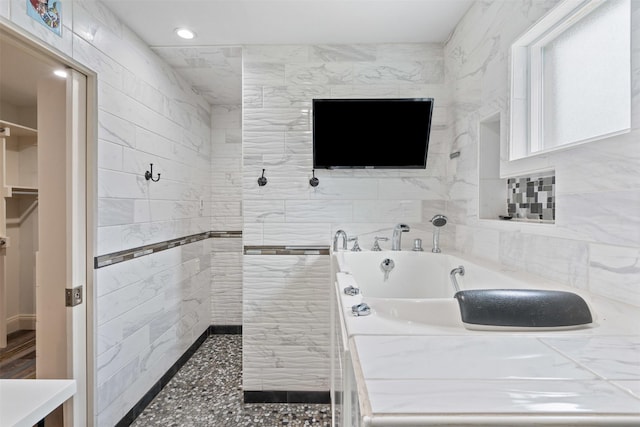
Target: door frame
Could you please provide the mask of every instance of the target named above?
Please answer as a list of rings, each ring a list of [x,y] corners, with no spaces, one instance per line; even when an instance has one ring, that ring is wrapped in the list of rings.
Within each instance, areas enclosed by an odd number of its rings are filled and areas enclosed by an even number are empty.
[[[76,404],[66,404],[64,410],[64,419],[73,420],[74,427],[94,426],[96,404],[95,400],[96,374],[95,362],[96,358],[95,289],[94,291],[95,275],[93,259],[95,253],[97,228],[97,137],[98,131],[97,108],[97,73],[65,54],[39,40],[34,36],[0,15],[0,36],[14,41],[23,46],[35,56],[59,62],[69,68],[86,76],[86,122],[85,131],[79,138],[85,142],[85,155],[84,174],[85,184],[86,252],[72,251],[72,266],[84,263],[86,268],[86,276],[83,288],[84,319],[74,315],[70,326],[80,325],[80,329],[86,330],[86,334],[76,335],[70,334],[69,352],[67,362],[75,376],[85,376],[78,381],[77,394],[81,395]],[[84,356],[84,367],[73,366],[73,356]],[[74,183],[67,183],[67,190],[72,191]]]

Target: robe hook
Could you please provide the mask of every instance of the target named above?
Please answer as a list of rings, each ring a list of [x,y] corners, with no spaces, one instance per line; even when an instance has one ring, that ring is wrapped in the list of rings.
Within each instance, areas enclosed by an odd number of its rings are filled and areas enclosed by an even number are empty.
[[[312,177],[309,181],[309,184],[313,187],[317,187],[319,184],[319,180],[316,176],[315,178],[315,171],[316,170],[312,169]]]
[[[262,176],[257,179],[258,185],[261,186],[265,186],[267,183],[267,179],[264,175],[265,171],[265,169],[262,169]]]
[[[158,182],[160,179],[160,173],[157,174],[157,178],[155,180],[153,177],[153,163],[150,163],[150,172],[149,170],[145,172],[145,176],[144,174],[146,180],[150,180],[154,182]]]

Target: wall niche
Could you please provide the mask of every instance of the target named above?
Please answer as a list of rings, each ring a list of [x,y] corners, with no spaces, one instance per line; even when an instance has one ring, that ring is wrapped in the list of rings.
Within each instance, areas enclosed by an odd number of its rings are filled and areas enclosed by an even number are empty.
[[[507,179],[500,178],[500,145],[501,139],[500,135],[501,121],[500,113],[498,111],[484,119],[479,121],[479,143],[478,162],[479,184],[479,207],[478,211],[479,219],[492,219],[497,220],[502,216],[508,215],[507,210]]]
[[[516,221],[551,223],[555,222],[555,172],[551,171],[525,175],[500,178],[501,118],[498,111],[479,122],[479,149],[478,162],[479,184],[479,206],[478,213],[479,219],[493,220],[506,219],[512,219]]]

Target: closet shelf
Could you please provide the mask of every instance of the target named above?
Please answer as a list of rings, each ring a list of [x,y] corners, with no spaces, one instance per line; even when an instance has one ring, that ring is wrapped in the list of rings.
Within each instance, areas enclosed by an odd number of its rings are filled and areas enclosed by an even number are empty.
[[[6,121],[0,120],[0,128],[10,128],[11,132],[11,136],[33,136],[37,135],[37,130],[29,127]]]
[[[34,187],[16,186],[10,186],[10,191],[11,197],[22,196],[33,196],[37,197],[38,195],[38,189]]]

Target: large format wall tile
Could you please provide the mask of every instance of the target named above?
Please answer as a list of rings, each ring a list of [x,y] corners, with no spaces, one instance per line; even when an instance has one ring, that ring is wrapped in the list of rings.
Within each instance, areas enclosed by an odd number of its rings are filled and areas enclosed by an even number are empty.
[[[312,391],[327,390],[329,374],[329,308],[328,301],[330,293],[328,280],[329,256],[276,256],[244,255],[243,271],[243,389],[256,391],[267,390],[308,390]]]
[[[97,228],[95,256],[133,248],[211,230],[211,114],[209,104],[193,92],[188,84],[153,52],[99,1],[64,2],[62,36],[59,37],[26,15],[24,0],[1,2],[0,13],[29,34],[70,57],[97,74]],[[89,423],[101,426],[114,426],[209,326],[211,315],[210,294],[211,270],[210,239],[95,270],[96,322],[96,388],[89,392],[95,398],[96,417]],[[155,184],[146,181],[143,174],[154,163],[154,172],[161,172],[161,180]]]
[[[556,213],[555,224],[522,224],[478,219],[478,182],[477,153],[479,149],[478,121],[496,113],[500,114],[504,147],[509,134],[509,97],[510,47],[514,40],[559,2],[540,0],[539,1],[475,2],[458,25],[444,49],[446,80],[452,89],[451,118],[452,139],[451,151],[460,150],[461,156],[450,163],[447,190],[448,195],[447,212],[456,231],[455,246],[461,252],[480,257],[563,284],[590,290],[596,294],[638,306],[637,256],[640,245],[640,227],[638,214],[640,210],[637,135],[640,93],[632,89],[632,133],[541,156],[541,160],[556,177],[555,200]],[[637,88],[640,81],[640,2],[632,1],[632,60],[631,64],[632,88]]]
[[[424,217],[425,206],[437,205],[440,212],[446,198],[445,163],[448,159],[448,139],[447,122],[450,92],[444,84],[444,51],[440,44],[371,44],[365,45],[249,46],[244,49],[243,181],[242,190],[244,216],[243,237],[244,245],[330,245],[335,231],[342,228],[352,237],[359,237],[361,247],[370,248],[375,236],[390,236],[395,223],[408,222],[412,228],[403,245],[410,247],[414,238],[431,239],[431,228]],[[328,263],[323,261],[323,270],[311,271],[311,256],[305,261],[303,256],[278,274],[287,276],[271,278],[273,271],[257,273],[253,266],[273,261],[275,270],[284,257],[245,255],[243,277],[243,311],[245,366],[243,374],[244,390],[327,390],[329,381],[327,341],[323,339],[310,345],[301,345],[300,337],[306,335],[313,338],[328,336],[329,287],[330,283]],[[312,124],[312,98],[368,98],[431,97],[436,99],[428,170],[315,170],[320,186],[309,186],[313,165]],[[259,187],[256,181],[264,168],[267,186]],[[307,282],[311,276],[321,279],[310,287]],[[290,278],[296,278],[297,285],[288,285]]]

